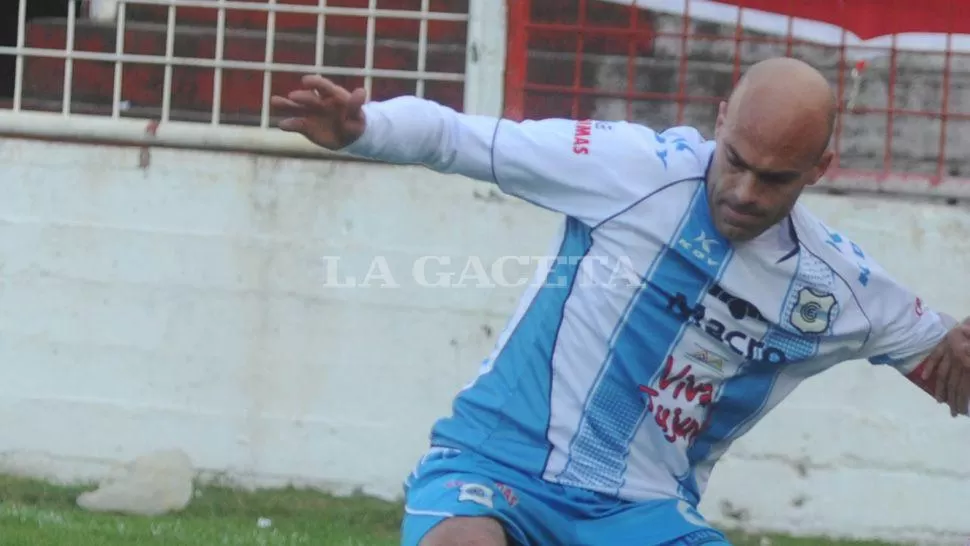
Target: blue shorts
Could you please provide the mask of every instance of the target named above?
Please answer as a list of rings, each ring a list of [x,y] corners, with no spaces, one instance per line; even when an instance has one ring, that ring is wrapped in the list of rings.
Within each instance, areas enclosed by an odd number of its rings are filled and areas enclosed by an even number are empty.
[[[402,527],[402,546],[418,546],[423,537],[435,526],[451,516],[491,517],[502,523],[509,538],[518,546],[543,546],[554,544],[597,546],[637,545],[642,546],[731,546],[725,536],[708,525],[692,506],[676,499],[631,503],[585,490],[554,484],[500,465],[474,454],[435,447],[424,457],[405,483],[406,509]]]

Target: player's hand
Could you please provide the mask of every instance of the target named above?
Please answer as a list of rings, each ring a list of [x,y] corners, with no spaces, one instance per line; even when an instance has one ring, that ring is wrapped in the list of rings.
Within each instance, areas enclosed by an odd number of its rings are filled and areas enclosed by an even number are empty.
[[[928,380],[935,375],[934,393],[937,402],[949,404],[952,416],[967,415],[970,404],[970,319],[965,319],[962,323],[952,328],[925,361],[922,374],[923,380]]]
[[[276,114],[286,116],[278,125],[283,131],[300,133],[313,143],[331,150],[337,150],[352,144],[363,134],[366,123],[362,107],[366,100],[366,93],[361,87],[352,92],[321,76],[308,74],[301,79],[302,87],[291,92],[286,97],[278,96],[271,97],[271,104]]]

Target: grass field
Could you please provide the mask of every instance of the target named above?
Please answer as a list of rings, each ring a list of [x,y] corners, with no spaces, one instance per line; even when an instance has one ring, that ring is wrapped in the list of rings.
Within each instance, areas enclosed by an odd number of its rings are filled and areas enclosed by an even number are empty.
[[[239,545],[268,546],[301,545],[328,546],[397,546],[401,507],[397,504],[362,497],[336,498],[310,491],[281,490],[250,493],[218,488],[202,488],[188,510],[180,514],[154,518],[91,514],[76,508],[75,499],[82,489],[52,486],[36,481],[0,476],[0,544],[5,546],[98,546],[162,545],[195,546]],[[837,542],[813,539],[794,539],[782,537],[734,536],[737,546],[879,545],[879,543]],[[272,524],[264,528],[257,524],[260,518],[268,519]]]

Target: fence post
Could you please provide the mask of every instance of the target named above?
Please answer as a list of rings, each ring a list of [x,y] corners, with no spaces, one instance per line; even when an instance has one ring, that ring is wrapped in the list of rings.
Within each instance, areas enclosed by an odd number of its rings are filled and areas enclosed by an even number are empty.
[[[499,0],[470,0],[464,90],[464,113],[498,117],[502,115],[504,86],[498,83],[504,81],[506,58],[506,33],[507,15],[506,2]]]
[[[530,20],[530,0],[507,0],[508,8],[508,41],[506,61],[506,69],[504,86],[505,90],[505,117],[516,120],[522,120],[524,116],[524,86],[526,81],[528,58],[528,32],[527,27]]]

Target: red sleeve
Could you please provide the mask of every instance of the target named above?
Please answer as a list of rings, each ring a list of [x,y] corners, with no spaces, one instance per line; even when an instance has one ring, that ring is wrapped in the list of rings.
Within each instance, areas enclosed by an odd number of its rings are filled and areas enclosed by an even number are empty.
[[[906,374],[907,379],[927,393],[931,396],[935,397],[936,378],[938,373],[938,370],[928,378],[924,380],[922,377],[922,373],[926,366],[926,363],[924,359],[912,372]]]

